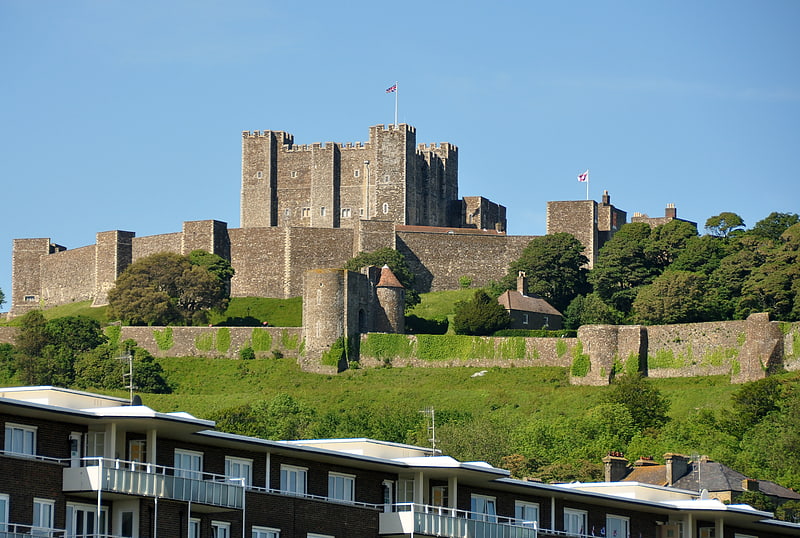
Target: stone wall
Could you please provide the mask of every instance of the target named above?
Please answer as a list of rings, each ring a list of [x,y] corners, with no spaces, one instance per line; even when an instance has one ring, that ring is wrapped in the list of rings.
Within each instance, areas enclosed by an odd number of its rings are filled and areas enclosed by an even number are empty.
[[[46,305],[55,305],[90,300],[95,296],[95,245],[70,250],[66,250],[41,257],[42,299]]]
[[[182,233],[178,232],[176,233],[162,234],[158,235],[141,237],[136,237],[132,239],[132,255],[133,261],[154,254],[164,252],[168,252],[180,254],[182,242]]]
[[[415,286],[422,292],[459,289],[459,279],[464,276],[471,277],[474,286],[484,286],[492,280],[498,280],[506,274],[508,265],[519,257],[523,249],[535,236],[507,236],[503,234],[465,233],[454,229],[447,233],[434,233],[423,231],[397,231],[397,248],[405,257],[410,269],[416,275]]]
[[[121,327],[120,342],[131,338],[155,357],[175,357],[192,356],[210,358],[223,358],[238,359],[240,350],[245,347],[252,347],[256,352],[257,357],[271,357],[274,351],[278,351],[288,358],[299,359],[302,340],[302,328],[253,327]]]

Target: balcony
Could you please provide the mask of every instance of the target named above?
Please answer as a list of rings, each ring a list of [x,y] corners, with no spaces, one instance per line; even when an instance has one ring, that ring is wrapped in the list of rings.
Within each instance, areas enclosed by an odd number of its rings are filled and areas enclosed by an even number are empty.
[[[535,522],[524,521],[506,517],[469,512],[450,508],[406,503],[400,503],[392,507],[394,511],[380,514],[379,523],[379,534],[384,535],[416,535],[439,536],[451,538],[537,538],[538,534],[547,535],[558,534],[538,529]]]
[[[150,464],[100,458],[87,458],[81,461],[84,466],[64,468],[63,473],[63,492],[74,492],[98,491],[148,497],[154,497],[195,503],[230,509],[244,509],[244,487],[240,480],[232,481],[224,476],[183,470]]]

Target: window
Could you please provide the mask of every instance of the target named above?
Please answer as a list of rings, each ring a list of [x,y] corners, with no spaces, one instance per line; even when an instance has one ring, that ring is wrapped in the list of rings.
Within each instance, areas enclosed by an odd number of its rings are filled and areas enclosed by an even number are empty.
[[[0,531],[4,531],[8,530],[9,506],[9,495],[5,494],[0,494]]]
[[[356,169],[354,171],[354,177],[358,178],[360,175],[360,170]]]
[[[527,313],[523,313],[522,316],[522,324],[526,325],[529,324],[529,316]]]
[[[256,174],[256,178],[258,179],[262,179],[263,177],[263,172],[261,171],[257,171]]]
[[[314,533],[308,533],[306,538],[335,538],[334,536],[330,535],[326,535]]]
[[[23,299],[26,302],[35,302],[36,300],[36,296],[34,295],[25,295]]]
[[[5,428],[5,437],[4,448],[5,452],[10,453],[29,455],[35,455],[36,451],[36,428],[31,426],[6,423]]]
[[[325,206],[321,206],[320,209],[320,216],[326,216],[326,208]]]
[[[307,469],[305,468],[291,466],[285,465],[281,465],[280,474],[280,490],[283,492],[292,493],[300,495],[304,495],[306,492],[306,485]]]
[[[398,481],[397,494],[397,501],[400,503],[410,503],[414,502],[414,479],[407,479],[403,478]]]
[[[129,538],[133,538],[134,534],[134,512],[128,511],[123,511],[120,515],[120,529],[119,531],[122,537]]]
[[[104,456],[105,438],[105,432],[88,432],[86,443],[86,456],[89,458],[101,458]],[[98,465],[97,460],[87,463],[90,465]]]
[[[359,216],[362,217],[364,216],[364,208],[359,208]]]
[[[389,183],[390,181],[390,175],[388,174],[386,174],[383,179],[384,183]]]
[[[134,462],[133,469],[136,470],[144,470],[145,466],[143,465],[136,465],[136,463],[143,464],[146,460],[146,441],[142,439],[129,440],[129,461]]]
[[[341,217],[344,218],[350,218],[351,216],[351,209],[349,208],[343,208],[341,211]]]
[[[567,534],[576,535],[581,535],[585,533],[587,518],[587,512],[582,510],[578,510],[566,508],[564,510],[564,529]]]
[[[191,518],[189,522],[189,538],[200,538],[200,519],[196,518]]]
[[[42,531],[49,530],[53,528],[54,516],[54,505],[55,501],[51,500],[34,498],[32,530],[32,535],[37,536],[44,536],[50,533]]]
[[[628,538],[629,534],[629,518],[620,516],[608,515],[606,523],[606,538]]]
[[[290,173],[290,177],[292,178],[296,178],[298,174],[297,171],[291,171]]]
[[[176,449],[174,457],[175,476],[185,478],[200,480],[202,479],[203,453],[185,450]]]
[[[231,524],[228,522],[212,521],[211,526],[212,532],[211,534],[212,538],[231,538],[230,534],[230,530]]]
[[[239,479],[244,478],[247,486],[252,486],[252,460],[248,459],[232,457],[225,457],[225,475],[228,479]],[[238,480],[237,483],[241,483]]]
[[[389,210],[389,206],[388,203],[383,203],[382,208],[382,212],[383,214],[387,214]]]
[[[495,522],[497,521],[496,514],[496,501],[494,497],[474,494],[471,497],[471,512],[468,518],[482,521]]]
[[[251,538],[280,538],[280,530],[278,529],[262,527],[257,527],[253,526],[252,531]]]
[[[284,216],[287,218],[291,217],[291,209],[288,209],[288,208],[284,210]]]
[[[431,489],[431,499],[432,505],[445,507],[448,506],[448,490],[447,486],[433,486]]]
[[[343,501],[352,502],[355,500],[355,476],[335,473],[329,473],[328,488],[328,497],[332,499]]]
[[[517,524],[527,527],[536,527],[539,519],[539,504],[531,503],[520,501],[515,501],[515,517],[518,521]]]
[[[301,216],[305,218],[310,217],[310,208],[302,208],[301,211]]]
[[[102,507],[100,515],[100,532],[96,531],[97,521],[96,506],[73,503],[68,503],[66,514],[66,527],[67,533],[70,537],[83,538],[92,537],[108,533],[108,508]],[[133,536],[131,533],[123,536]]]

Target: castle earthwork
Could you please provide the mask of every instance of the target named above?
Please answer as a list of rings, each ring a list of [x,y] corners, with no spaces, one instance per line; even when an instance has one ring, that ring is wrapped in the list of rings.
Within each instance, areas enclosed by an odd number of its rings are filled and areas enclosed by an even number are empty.
[[[510,262],[518,258],[533,236],[510,236],[506,234],[506,207],[479,196],[458,197],[458,149],[453,144],[416,144],[416,129],[406,124],[370,127],[368,142],[294,145],[292,135],[282,131],[242,132],[241,228],[229,228],[226,222],[211,220],[184,222],[180,232],[140,237],[133,232],[118,230],[98,232],[95,244],[68,250],[46,238],[14,239],[12,257],[12,284],[10,318],[34,309],[87,300],[102,306],[118,275],[134,260],[162,251],[186,254],[196,249],[203,249],[229,259],[236,272],[231,283],[231,295],[285,298],[304,295],[306,271],[341,267],[357,253],[387,247],[401,251],[415,275],[419,292],[458,289],[460,277],[469,277],[477,287],[504,276]],[[626,221],[626,213],[613,207],[607,192],[600,203],[589,201],[548,202],[547,233],[570,232],[587,247],[587,256],[593,264],[600,246]],[[664,218],[677,218],[673,206]]]

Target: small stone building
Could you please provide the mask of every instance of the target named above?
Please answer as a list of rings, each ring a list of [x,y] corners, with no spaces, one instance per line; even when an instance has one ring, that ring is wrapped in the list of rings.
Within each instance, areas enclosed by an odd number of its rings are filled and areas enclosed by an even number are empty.
[[[498,297],[498,301],[510,314],[512,321],[510,328],[515,329],[540,329],[557,330],[562,328],[562,314],[545,300],[527,293],[527,278],[525,272],[520,271],[517,280],[517,290],[510,290],[505,292]]]

